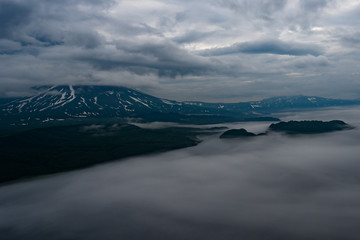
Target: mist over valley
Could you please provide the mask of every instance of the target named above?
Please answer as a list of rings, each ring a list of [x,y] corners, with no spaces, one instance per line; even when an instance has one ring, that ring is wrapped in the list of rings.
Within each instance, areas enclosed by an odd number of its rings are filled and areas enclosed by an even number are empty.
[[[341,118],[357,128],[352,130],[312,135],[292,136],[276,133],[251,139],[219,139],[220,134],[203,136],[203,142],[196,146],[164,153],[131,158],[123,161],[109,163],[86,169],[3,186],[0,189],[0,232],[4,239],[19,239],[23,238],[40,239],[97,239],[101,238],[114,239],[124,238],[129,239],[240,239],[357,239],[359,232],[357,224],[360,220],[360,194],[357,190],[360,183],[358,172],[360,165],[358,158],[360,138],[359,127],[360,112],[358,108],[341,108],[318,111],[282,114],[281,118],[294,120],[317,119],[325,120]],[[263,122],[249,122],[211,125],[205,127],[224,126],[231,128],[243,128],[255,133],[263,132],[270,124]]]

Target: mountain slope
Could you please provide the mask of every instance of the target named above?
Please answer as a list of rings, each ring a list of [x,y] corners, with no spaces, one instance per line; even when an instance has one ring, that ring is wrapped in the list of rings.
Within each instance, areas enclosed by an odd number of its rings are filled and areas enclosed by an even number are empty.
[[[11,100],[5,99],[0,105],[0,129],[6,130],[10,128],[25,129],[37,127],[60,125],[64,125],[70,122],[74,123],[113,122],[125,122],[130,118],[145,121],[168,121],[192,123],[213,123],[235,121],[246,119],[254,115],[246,113],[237,113],[236,116],[232,113],[220,108],[208,108],[165,99],[161,99],[129,88],[112,86],[70,86],[37,87],[38,94],[28,97]]]
[[[255,101],[234,103],[215,103],[193,102],[185,102],[188,104],[195,106],[200,106],[210,108],[220,108],[225,111],[233,113],[242,112],[250,112],[254,114],[265,114],[277,112],[287,110],[301,109],[308,108],[316,108],[336,106],[344,106],[351,105],[360,104],[360,100],[349,100],[335,99],[325,98],[313,96],[301,96],[283,96],[264,99],[259,101]]]
[[[188,105],[180,102],[162,99],[157,98],[140,92],[135,90],[123,87],[99,86],[73,86],[55,86],[47,88],[37,88],[41,92],[34,96],[15,100],[2,105],[2,116],[21,116],[25,118],[34,117],[42,119],[56,119],[77,118],[96,117],[100,118],[119,117],[134,117],[151,113],[168,113],[191,114],[216,114],[220,112],[215,109]]]
[[[256,101],[250,102],[251,106],[255,109],[259,111],[266,112],[274,112],[280,110],[280,111],[285,110],[291,109],[314,108],[323,107],[342,106],[359,104],[360,102],[359,100],[350,100],[334,99],[312,96],[305,96],[299,95],[301,96],[292,96],[276,97],[265,99],[260,101]]]

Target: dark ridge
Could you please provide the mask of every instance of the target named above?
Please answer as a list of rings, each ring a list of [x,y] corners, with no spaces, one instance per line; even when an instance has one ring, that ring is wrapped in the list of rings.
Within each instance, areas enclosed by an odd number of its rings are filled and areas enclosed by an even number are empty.
[[[84,125],[62,126],[35,129],[0,138],[0,182],[2,182],[35,176],[66,171],[87,167],[96,164],[132,156],[193,146],[199,143],[199,139],[195,136],[199,135],[199,129],[181,128],[149,129],[144,129],[133,125],[125,124],[112,124],[110,125]]]

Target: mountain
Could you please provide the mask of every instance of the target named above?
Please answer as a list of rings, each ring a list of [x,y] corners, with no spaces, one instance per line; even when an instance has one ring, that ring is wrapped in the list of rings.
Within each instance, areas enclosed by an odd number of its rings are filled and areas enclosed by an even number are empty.
[[[37,95],[8,102],[3,105],[3,114],[6,116],[14,115],[28,117],[36,116],[40,118],[47,117],[57,119],[75,118],[98,117],[104,118],[115,117],[127,117],[138,116],[143,114],[156,112],[163,113],[167,113],[171,112],[183,114],[213,114],[217,113],[216,109],[208,109],[200,107],[187,105],[179,102],[157,98],[132,89],[122,87],[100,86],[73,86],[55,86],[47,88],[36,88],[40,91]]]
[[[273,112],[286,110],[293,109],[316,108],[326,107],[339,106],[343,106],[360,104],[360,100],[350,100],[334,99],[312,96],[303,96],[299,96],[283,97],[276,97],[265,99],[261,101],[250,102],[253,108],[258,111],[267,112]]]
[[[167,121],[189,123],[211,123],[228,122],[259,119],[257,120],[264,120],[258,116],[247,112],[243,113],[239,112],[235,114],[219,107],[207,107],[194,105],[176,101],[158,98],[129,88],[112,86],[70,86],[37,87],[38,94],[27,97],[15,99],[3,99],[0,103],[0,129],[7,129],[11,128],[22,129],[47,126],[62,125],[72,122],[78,123],[107,122],[125,122],[131,119],[139,121]],[[265,118],[265,120],[277,120],[273,118]]]
[[[46,87],[36,88],[40,91],[37,95],[11,101],[3,104],[3,113],[8,116],[16,114],[27,116],[35,113],[52,118],[65,118],[72,117],[76,118],[91,117],[126,117],[137,116],[146,113],[158,112],[161,113],[168,113],[170,112],[184,114],[215,114],[219,112],[218,110],[184,104],[180,102],[157,98],[140,92],[135,90],[123,87],[105,86],[56,86],[45,88]]]
[[[234,113],[239,112],[247,112],[255,114],[265,114],[278,112],[282,111],[293,110],[305,109],[310,108],[316,108],[338,106],[344,106],[360,104],[360,99],[352,100],[334,99],[312,96],[304,96],[300,95],[298,96],[283,96],[264,99],[259,101],[255,101],[235,103],[214,103],[192,102],[185,102],[194,106],[200,106],[210,108],[220,108],[225,111]]]
[[[64,125],[71,123],[106,123],[135,121],[160,121],[202,124],[208,124],[225,122],[246,121],[277,121],[278,119],[270,117],[272,113],[286,110],[306,108],[337,106],[359,104],[358,100],[342,100],[314,97],[300,96],[271,98],[257,101],[233,103],[182,102],[158,98],[129,88],[113,86],[83,86],[61,85],[59,86],[45,86],[33,88],[39,93],[32,96],[13,99],[0,99],[0,130],[5,131],[11,129],[21,130],[38,127]]]

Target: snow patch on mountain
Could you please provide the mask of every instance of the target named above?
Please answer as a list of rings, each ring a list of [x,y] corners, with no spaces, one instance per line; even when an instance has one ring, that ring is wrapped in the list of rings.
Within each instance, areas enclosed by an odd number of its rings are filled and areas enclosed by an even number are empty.
[[[315,103],[317,102],[317,99],[313,97],[309,97],[307,98],[310,102]]]
[[[151,108],[149,105],[141,101],[140,99],[132,97],[133,96],[128,96],[135,101],[140,103],[141,104],[142,104],[147,107],[150,108]]]

